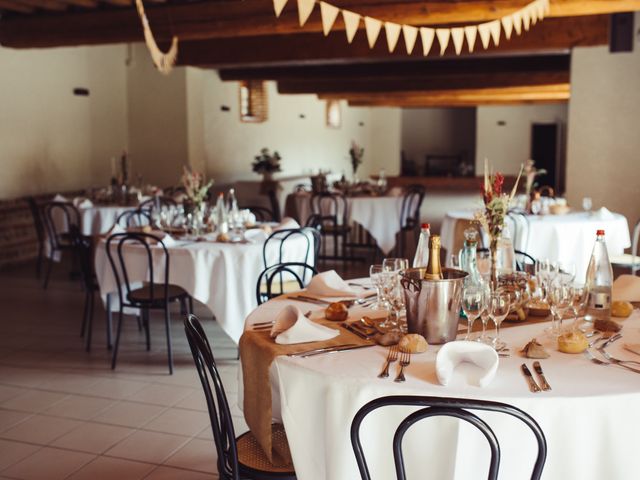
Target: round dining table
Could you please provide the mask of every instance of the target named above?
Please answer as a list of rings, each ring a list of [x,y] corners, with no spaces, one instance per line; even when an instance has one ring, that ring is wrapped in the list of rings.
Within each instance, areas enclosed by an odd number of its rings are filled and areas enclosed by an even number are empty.
[[[640,457],[635,449],[640,422],[640,374],[615,365],[597,365],[581,354],[563,354],[556,349],[555,340],[543,333],[547,323],[524,323],[501,328],[501,338],[510,346],[510,355],[499,359],[498,370],[492,382],[483,388],[478,385],[478,368],[466,362],[457,366],[449,386],[440,385],[435,372],[435,358],[441,346],[431,345],[425,353],[412,355],[410,365],[405,368],[406,383],[394,383],[397,363],[393,364],[389,379],[377,378],[387,355],[387,348],[379,346],[302,358],[280,355],[274,359],[268,370],[271,387],[273,420],[284,424],[298,480],[360,479],[350,439],[351,422],[358,410],[371,399],[391,395],[406,395],[469,398],[503,402],[521,408],[536,420],[544,432],[548,446],[548,454],[542,478],[546,480],[601,480],[607,478],[619,480],[637,479],[640,474]],[[439,417],[425,420],[411,428],[403,443],[408,478],[431,478],[441,480],[467,480],[487,477],[489,448],[485,438],[470,426],[455,419]],[[480,412],[479,416],[488,421],[498,437],[502,451],[500,480],[529,479],[537,451],[533,435],[522,423],[504,414]],[[372,413],[362,424],[361,438],[373,479],[386,480],[395,478],[392,450],[393,433],[401,420],[415,408],[393,407]],[[540,361],[552,391],[532,393],[521,371],[521,364],[526,363],[531,371],[533,360],[522,357],[521,348],[534,337],[549,351],[550,357]],[[622,358],[640,360],[638,356],[624,349],[623,344],[640,343],[640,313],[636,309],[630,318],[623,321],[623,339],[613,344],[607,351]],[[271,320],[287,305],[314,310],[323,308],[280,297],[258,307],[245,321],[247,330],[255,323]],[[372,311],[356,306],[350,310],[350,318],[355,319]],[[239,402],[242,409],[244,395],[240,391]],[[310,350],[319,344],[309,343]],[[459,338],[465,337],[462,327]]]
[[[245,243],[227,243],[215,241],[212,235],[199,240],[175,239],[165,240],[170,259],[169,274],[169,283],[182,287],[193,298],[206,305],[213,314],[221,327],[236,344],[243,331],[244,318],[257,306],[256,293],[256,283],[259,275],[265,267],[263,256],[263,247],[268,235],[263,229],[247,230]],[[106,243],[103,239],[96,247],[95,260],[95,269],[102,298],[106,302],[109,295],[111,310],[117,310],[117,286],[106,252]],[[131,283],[147,281],[149,276],[148,263],[145,251],[141,246],[124,245],[123,254]],[[287,240],[287,247],[283,253],[282,261],[299,261],[307,254],[307,263],[314,266],[313,245],[307,252],[307,244],[300,236]],[[154,246],[154,274],[156,281],[164,281],[164,265],[161,261],[161,247]],[[266,251],[266,263],[272,265],[279,262],[279,245],[270,244]],[[112,244],[114,259],[117,263],[115,248]]]
[[[576,279],[584,279],[596,237],[596,230],[605,229],[605,239],[610,257],[623,254],[625,249],[630,247],[631,243],[627,219],[622,215],[606,211],[595,212],[573,212],[561,215],[538,215],[514,216],[519,231],[514,240],[514,247],[536,259],[548,259],[554,261],[570,258],[576,262]],[[474,211],[469,210],[449,211],[443,221],[441,229],[441,245],[451,254],[457,254],[464,240],[463,231],[474,217]],[[511,232],[513,238],[515,232]]]
[[[347,221],[350,223],[354,222],[360,225],[368,232],[385,255],[395,248],[397,234],[400,229],[400,225],[403,197],[398,195],[370,196],[345,196],[347,203]],[[297,220],[301,225],[305,225],[312,213],[311,208],[311,194],[307,192],[296,192],[287,196],[285,207],[285,214]]]

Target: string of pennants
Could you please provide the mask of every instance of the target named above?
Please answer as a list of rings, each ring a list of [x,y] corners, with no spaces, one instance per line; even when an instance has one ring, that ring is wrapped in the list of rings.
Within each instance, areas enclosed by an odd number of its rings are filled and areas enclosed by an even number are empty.
[[[172,38],[171,46],[167,52],[162,52],[156,42],[150,27],[143,5],[142,0],[136,0],[136,6],[138,14],[142,24],[145,41],[153,62],[160,73],[167,75],[170,73],[174,66],[177,58],[178,50],[178,38],[174,35]]]
[[[549,14],[551,0],[535,0],[519,10],[495,20],[474,25],[439,28],[419,27],[385,21],[340,8],[326,2],[317,0],[297,0],[298,14],[300,26],[304,26],[317,4],[319,3],[324,36],[327,36],[333,27],[338,16],[341,12],[345,27],[348,44],[352,42],[362,21],[364,24],[369,47],[374,47],[384,25],[389,53],[391,53],[397,48],[401,32],[404,38],[407,53],[411,55],[420,34],[424,56],[428,55],[436,38],[440,47],[440,55],[444,54],[451,41],[458,56],[462,52],[465,39],[469,52],[473,52],[478,35],[484,49],[488,48],[492,40],[495,46],[499,45],[502,30],[505,37],[508,41],[514,31],[518,36]],[[276,17],[280,16],[288,0],[273,0]]]

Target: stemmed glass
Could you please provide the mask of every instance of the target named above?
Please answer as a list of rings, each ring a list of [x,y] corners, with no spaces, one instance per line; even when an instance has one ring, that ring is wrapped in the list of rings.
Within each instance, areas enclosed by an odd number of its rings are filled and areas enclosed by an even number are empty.
[[[389,314],[386,320],[380,323],[380,327],[387,329],[392,329],[398,326],[398,321],[399,312],[402,307],[399,287],[398,289],[399,276],[397,272],[387,271],[383,270],[379,275],[381,284],[381,294],[384,299],[384,306],[389,309]]]
[[[571,308],[574,315],[573,329],[576,330],[578,329],[578,316],[585,313],[585,309],[588,301],[588,296],[589,292],[587,287],[584,285],[575,285],[573,288],[573,294]]]
[[[374,310],[386,310],[388,307],[387,301],[383,294],[383,280],[382,276],[383,270],[383,266],[380,264],[375,264],[370,266],[369,272],[371,283],[375,287],[377,296],[376,301],[372,304],[370,308]]]
[[[560,281],[555,281],[550,285],[547,298],[549,302],[552,314],[552,326],[545,331],[555,337],[558,337],[562,332],[562,323],[563,317],[567,310],[572,307],[573,299],[573,291],[571,286],[565,284]]]
[[[487,337],[486,332],[488,321],[490,317],[490,301],[491,291],[489,283],[484,283],[482,287],[483,292],[482,295],[482,300],[481,311],[480,316],[482,324],[482,332],[480,336],[476,340],[476,341],[487,344],[491,344],[491,340]]]
[[[497,291],[491,294],[489,302],[489,315],[496,327],[496,336],[493,342],[494,349],[498,351],[506,348],[506,344],[500,340],[500,326],[503,320],[505,319],[509,312],[511,304],[510,297],[508,293],[501,291]]]
[[[485,291],[483,285],[471,285],[464,288],[462,300],[462,308],[467,318],[468,326],[467,333],[464,340],[471,340],[471,334],[474,321],[480,316],[483,310],[483,299],[485,295]]]
[[[574,262],[566,261],[560,261],[555,264],[557,268],[555,279],[565,285],[570,285],[574,281],[576,273],[576,266]]]
[[[409,268],[409,264],[408,259],[402,258],[384,258],[382,265],[384,271],[395,273],[396,290],[392,292],[392,296],[398,305],[397,316],[405,313],[404,296],[402,292],[402,288],[400,282],[400,272]]]

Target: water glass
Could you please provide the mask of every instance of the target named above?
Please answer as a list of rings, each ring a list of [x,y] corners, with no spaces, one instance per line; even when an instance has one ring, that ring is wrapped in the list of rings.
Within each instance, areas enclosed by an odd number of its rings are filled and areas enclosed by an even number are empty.
[[[572,307],[573,299],[573,291],[571,286],[566,285],[559,281],[553,281],[549,287],[547,299],[549,303],[552,314],[552,326],[545,331],[549,334],[556,337],[562,334],[562,323],[563,317],[567,310]]]
[[[371,265],[369,271],[370,279],[372,284],[376,290],[377,297],[375,302],[369,307],[374,310],[386,310],[388,307],[387,302],[383,294],[382,287],[383,280],[382,277],[383,267],[380,263],[375,265]]]
[[[561,283],[565,285],[569,285],[573,283],[576,273],[576,263],[569,261],[560,261],[556,263],[557,268],[556,279]]]
[[[586,315],[586,308],[588,300],[589,290],[585,285],[575,285],[573,288],[573,294],[571,308],[574,315],[573,329],[577,330],[579,327],[578,317]]]
[[[590,213],[592,209],[592,201],[591,197],[584,197],[582,200],[582,207],[584,211]]]

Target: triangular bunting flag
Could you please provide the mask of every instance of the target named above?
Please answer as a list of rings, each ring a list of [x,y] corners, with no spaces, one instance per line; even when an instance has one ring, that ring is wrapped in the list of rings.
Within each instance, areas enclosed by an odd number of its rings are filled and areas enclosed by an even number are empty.
[[[493,20],[495,21],[488,22],[487,25],[490,31],[495,46],[499,45],[500,38],[501,26],[500,20]]]
[[[456,55],[460,55],[464,41],[464,28],[461,27],[451,28],[451,35],[453,42]]]
[[[393,52],[397,44],[401,30],[401,26],[398,24],[390,22],[385,22],[385,29],[389,52]]]
[[[542,2],[544,6],[544,14],[545,16],[549,15],[551,9],[550,6],[550,0],[542,0]]]
[[[324,35],[327,36],[329,33],[336,19],[339,12],[338,8],[332,5],[322,1],[320,3],[320,8]]]
[[[535,2],[530,4],[527,8],[528,11],[530,15],[531,20],[531,24],[534,25],[537,23],[538,17],[538,13]]]
[[[359,14],[346,10],[342,10],[343,18],[345,25],[346,32],[348,43],[351,43],[358,29],[361,17]]]
[[[465,35],[467,42],[468,48],[470,53],[473,52],[474,47],[477,35],[477,26],[473,25],[475,26],[470,26],[464,27]]]
[[[521,10],[520,11],[522,17],[522,21],[523,27],[525,31],[528,31],[531,23],[530,12],[527,8],[525,8]]]
[[[546,16],[546,11],[545,0],[539,0],[535,3],[534,7],[536,11],[538,19],[541,20]]]
[[[414,48],[417,38],[418,32],[418,28],[408,25],[403,25],[402,28],[405,41],[406,49],[408,54],[411,54]]]
[[[366,16],[365,15],[364,20],[365,28],[370,49],[373,48],[377,39],[382,26],[382,22],[380,20]]]
[[[300,26],[304,26],[306,22],[311,14],[315,5],[315,0],[297,0],[299,20]]]
[[[491,34],[490,29],[488,23],[482,23],[484,24],[479,24],[477,28],[480,36],[482,45],[485,50],[489,47],[490,43]]]
[[[431,28],[421,27],[420,30],[421,39],[423,47],[423,56],[427,56],[432,46],[435,35],[435,30]]]
[[[288,0],[273,0],[274,6],[274,10],[277,18],[278,17],[279,17],[286,4]]]
[[[510,39],[513,28],[513,20],[511,16],[506,16],[501,19],[501,20],[506,39],[508,40]]]
[[[446,50],[447,47],[449,42],[451,30],[446,28],[444,29],[436,29],[436,33],[440,47],[440,55],[442,56]]]
[[[520,35],[522,30],[522,15],[520,11],[516,11],[518,12],[515,12],[511,15],[512,19],[513,27],[517,34],[518,35]]]

